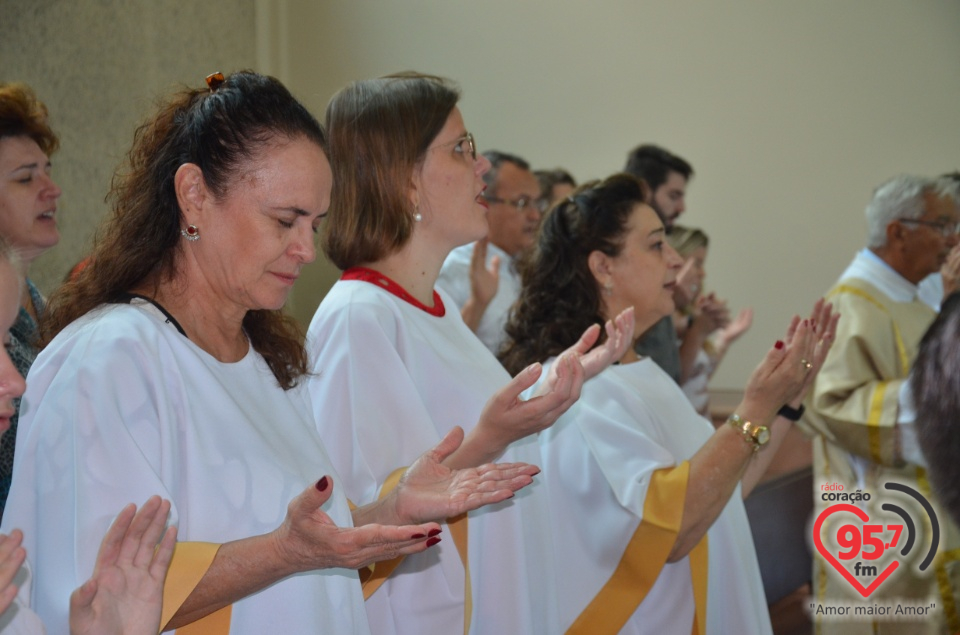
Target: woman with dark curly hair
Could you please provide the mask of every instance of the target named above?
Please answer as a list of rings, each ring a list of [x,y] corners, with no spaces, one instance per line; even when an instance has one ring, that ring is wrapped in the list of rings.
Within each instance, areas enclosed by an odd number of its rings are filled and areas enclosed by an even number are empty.
[[[299,331],[281,309],[302,267],[315,258],[314,233],[329,203],[331,176],[322,127],[278,80],[250,72],[209,76],[208,88],[183,90],[168,99],[136,133],[127,170],[114,179],[113,214],[99,232],[89,266],[52,297],[40,328],[48,342],[31,371],[14,481],[4,527],[20,527],[35,567],[31,603],[53,633],[66,633],[69,593],[93,566],[100,537],[122,504],[158,494],[170,500],[180,536],[164,595],[162,630],[192,623],[203,633],[368,633],[357,568],[382,559],[425,551],[436,543],[440,525],[427,521],[502,500],[531,480],[532,465],[452,471],[438,464],[457,444],[449,438],[418,460],[393,492],[377,504],[351,509],[337,481],[299,385],[306,372],[306,357]]]
[[[0,234],[17,251],[25,279],[21,292],[19,313],[10,334],[9,353],[19,371],[25,378],[36,356],[37,322],[44,309],[44,299],[29,277],[30,264],[39,256],[57,244],[60,238],[56,221],[57,203],[62,191],[52,179],[50,156],[59,148],[59,140],[49,125],[47,108],[36,96],[30,87],[21,83],[0,84]],[[19,414],[19,399],[9,429],[0,442],[0,519],[3,514],[12,476]]]
[[[836,325],[829,308],[818,302],[813,313],[818,326],[795,318],[784,341],[778,341],[752,375],[736,413],[719,431],[697,413],[676,384],[650,358],[640,359],[630,346],[620,361],[585,384],[580,401],[539,437],[543,484],[550,500],[552,546],[561,568],[557,581],[560,628],[569,633],[770,633],[771,627],[743,501],[768,465],[791,422],[777,413],[785,403],[796,408],[828,348]],[[501,359],[512,373],[535,359],[550,359],[576,338],[577,329],[632,306],[636,315],[634,338],[674,310],[673,289],[682,260],[665,241],[664,226],[648,202],[646,187],[629,175],[617,175],[582,188],[547,213],[537,243],[520,269],[524,287],[506,331],[510,338]]]

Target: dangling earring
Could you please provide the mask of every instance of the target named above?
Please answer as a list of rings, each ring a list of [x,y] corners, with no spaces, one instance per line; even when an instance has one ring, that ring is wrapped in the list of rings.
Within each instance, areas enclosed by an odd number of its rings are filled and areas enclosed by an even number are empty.
[[[604,283],[603,290],[604,294],[608,296],[612,295],[613,286],[612,282],[608,280]]]
[[[186,228],[181,230],[181,235],[189,241],[193,242],[198,241],[200,237],[199,230],[197,226],[190,224]]]
[[[422,218],[422,216],[419,211],[419,205],[415,205],[415,212],[413,216],[414,221],[417,222],[421,222]]]

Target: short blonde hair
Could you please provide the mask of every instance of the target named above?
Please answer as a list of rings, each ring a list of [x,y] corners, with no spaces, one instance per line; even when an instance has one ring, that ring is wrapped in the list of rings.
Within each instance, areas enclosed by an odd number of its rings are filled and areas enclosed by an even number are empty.
[[[667,235],[667,241],[678,253],[681,257],[685,259],[691,256],[696,249],[709,246],[709,238],[701,229],[677,225],[674,225]]]

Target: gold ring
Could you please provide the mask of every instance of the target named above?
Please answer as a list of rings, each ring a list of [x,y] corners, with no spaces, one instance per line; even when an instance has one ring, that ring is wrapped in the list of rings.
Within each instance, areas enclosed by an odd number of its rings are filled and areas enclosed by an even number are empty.
[[[812,364],[807,360],[802,358],[800,362],[802,366],[803,366],[808,370],[812,369]]]

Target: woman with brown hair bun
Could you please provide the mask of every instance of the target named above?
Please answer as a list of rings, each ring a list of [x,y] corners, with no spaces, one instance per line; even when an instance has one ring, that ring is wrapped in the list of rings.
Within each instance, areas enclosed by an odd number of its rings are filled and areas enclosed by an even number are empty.
[[[16,250],[25,279],[20,298],[20,311],[10,333],[11,340],[8,350],[19,372],[25,377],[38,352],[35,345],[38,334],[37,322],[44,310],[44,299],[29,277],[30,264],[39,256],[57,244],[60,238],[56,221],[57,203],[62,191],[52,179],[50,156],[59,148],[59,140],[49,125],[47,108],[27,85],[20,83],[0,84],[0,235]],[[11,481],[18,424],[19,404],[18,399],[9,430],[0,441],[0,519],[2,517]]]
[[[794,319],[784,341],[778,341],[751,376],[735,415],[718,430],[697,414],[674,381],[650,358],[640,359],[631,345],[619,361],[585,384],[580,401],[538,438],[543,471],[539,479],[549,498],[551,541],[558,567],[557,582],[558,632],[593,634],[638,633],[771,633],[770,621],[742,499],[757,482],[774,455],[805,392],[832,341],[836,321],[822,301],[816,304],[812,320]],[[619,175],[585,186],[553,208],[544,219],[538,240],[521,269],[523,288],[507,328],[509,340],[501,359],[512,373],[532,360],[552,358],[573,341],[579,328],[632,306],[636,315],[633,339],[674,310],[673,289],[682,260],[665,241],[664,225],[650,205],[645,185],[629,175]]]
[[[449,437],[417,461],[395,491],[377,504],[351,510],[331,466],[300,388],[307,365],[299,331],[281,309],[302,267],[315,258],[314,233],[328,206],[331,180],[322,127],[277,80],[250,72],[209,76],[208,88],[184,90],[169,98],[136,134],[127,169],[114,179],[113,214],[99,232],[89,266],[53,296],[40,327],[48,342],[31,371],[14,481],[4,527],[20,526],[35,566],[32,605],[53,633],[66,632],[68,598],[81,573],[92,570],[99,540],[121,504],[158,494],[170,500],[180,538],[168,578],[161,623],[164,630],[204,620],[193,627],[203,633],[369,633],[356,569],[385,558],[424,551],[436,543],[440,525],[428,521],[501,500],[531,480],[532,466],[450,471],[438,463],[458,445]]]
[[[538,456],[534,434],[550,424],[576,400],[583,377],[595,374],[623,352],[633,320],[626,316],[608,327],[609,343],[586,356],[599,333],[599,325],[584,325],[585,334],[553,368],[539,395],[525,402],[518,396],[541,375],[536,362],[512,379],[465,324],[446,293],[434,289],[442,263],[453,248],[482,238],[488,230],[483,175],[489,168],[457,107],[460,93],[447,82],[436,77],[406,74],[352,83],[332,98],[326,114],[334,187],[323,235],[323,249],[344,274],[321,303],[307,334],[313,373],[309,384],[316,419],[351,501],[370,502],[390,491],[393,481],[416,456],[416,447],[433,443],[461,425],[466,431],[465,442],[444,464],[453,467],[471,466],[498,458],[527,461]],[[552,562],[547,559],[545,516],[537,491],[524,491],[515,500],[448,523],[453,538],[431,553],[409,557],[392,569],[378,564],[366,606],[374,633],[552,633]]]

